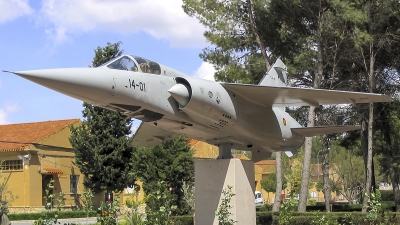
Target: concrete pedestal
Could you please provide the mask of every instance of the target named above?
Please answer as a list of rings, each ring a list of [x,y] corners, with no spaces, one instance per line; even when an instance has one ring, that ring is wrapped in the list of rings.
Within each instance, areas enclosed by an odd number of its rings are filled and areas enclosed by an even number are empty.
[[[218,225],[218,219],[215,214],[220,204],[223,197],[222,192],[228,185],[233,187],[231,191],[235,194],[230,202],[233,207],[230,211],[233,215],[230,217],[237,222],[236,225],[255,225],[256,223],[255,201],[254,194],[255,187],[254,170],[254,162],[252,161],[235,159],[220,159],[216,160],[195,160],[195,225]]]

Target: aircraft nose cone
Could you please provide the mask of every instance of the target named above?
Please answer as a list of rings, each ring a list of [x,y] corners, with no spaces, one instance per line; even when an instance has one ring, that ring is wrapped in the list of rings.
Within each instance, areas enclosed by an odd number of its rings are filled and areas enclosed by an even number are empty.
[[[40,70],[20,71],[14,72],[14,74],[41,85],[56,91],[78,99],[92,103],[101,103],[102,100],[110,95],[111,87],[109,84],[112,80],[105,71],[99,69],[87,68],[68,68],[66,69],[48,69]]]
[[[181,84],[176,84],[168,90],[168,91],[177,102],[183,107],[187,105],[190,100],[190,94],[188,89],[185,85]]]

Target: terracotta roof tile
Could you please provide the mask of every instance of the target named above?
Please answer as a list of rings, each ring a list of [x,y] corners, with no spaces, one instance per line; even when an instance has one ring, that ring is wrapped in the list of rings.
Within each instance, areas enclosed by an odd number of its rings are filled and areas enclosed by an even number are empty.
[[[52,134],[53,134],[65,127],[66,127],[80,120],[78,119],[68,119],[66,120],[61,120],[38,122],[26,123],[14,124],[0,125],[0,152],[13,151],[21,151],[32,143],[36,143]]]
[[[53,168],[45,168],[41,169],[45,171],[41,171],[42,174],[47,174],[45,173],[52,174],[63,174],[63,171],[59,169]]]

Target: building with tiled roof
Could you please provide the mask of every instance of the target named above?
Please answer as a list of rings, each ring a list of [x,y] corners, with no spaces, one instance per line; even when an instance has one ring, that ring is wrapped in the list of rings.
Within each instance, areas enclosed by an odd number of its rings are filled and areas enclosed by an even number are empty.
[[[10,210],[11,213],[29,212],[38,212],[42,211],[45,203],[43,198],[45,194],[46,187],[50,180],[54,180],[54,187],[51,192],[57,195],[62,190],[64,194],[65,201],[62,202],[65,208],[79,208],[81,204],[80,196],[84,190],[83,182],[84,178],[79,169],[74,165],[75,155],[69,140],[71,133],[69,127],[81,124],[80,119],[70,119],[66,120],[61,120],[38,122],[14,124],[0,125],[0,158],[2,170],[0,172],[3,178],[7,180],[8,190],[12,191],[13,195],[18,197],[12,203]],[[131,196],[134,188],[127,188],[121,193],[120,200],[122,203]],[[104,199],[104,193],[95,194],[93,201],[94,208],[98,207]],[[142,199],[144,194],[138,192],[138,200]]]
[[[69,141],[70,131],[69,126],[76,126],[82,122],[78,119],[70,119],[66,120],[61,120],[38,122],[14,124],[0,125],[0,159],[2,162],[2,177],[7,179],[8,190],[11,190],[17,198],[12,203],[11,212],[21,212],[38,211],[43,209],[45,189],[52,178],[54,181],[54,188],[52,192],[57,195],[63,189],[65,200],[62,205],[69,206],[75,206],[79,199],[78,190],[83,190],[83,179],[78,168],[73,164],[74,160],[74,153]]]

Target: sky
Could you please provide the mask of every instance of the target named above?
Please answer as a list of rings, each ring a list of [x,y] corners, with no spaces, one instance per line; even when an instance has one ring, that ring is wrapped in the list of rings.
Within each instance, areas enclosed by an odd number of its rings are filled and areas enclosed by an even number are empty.
[[[98,46],[103,47],[109,42],[114,43],[122,41],[121,49],[126,53],[144,57],[193,76],[213,80],[214,67],[198,57],[204,47],[209,45],[203,35],[205,28],[194,18],[190,17],[182,11],[182,0],[40,0],[0,0],[0,124],[21,123],[76,118],[82,118],[82,101],[71,98],[58,93],[10,73],[1,72],[1,70],[16,71],[39,69],[88,67],[93,59],[95,50]]]

